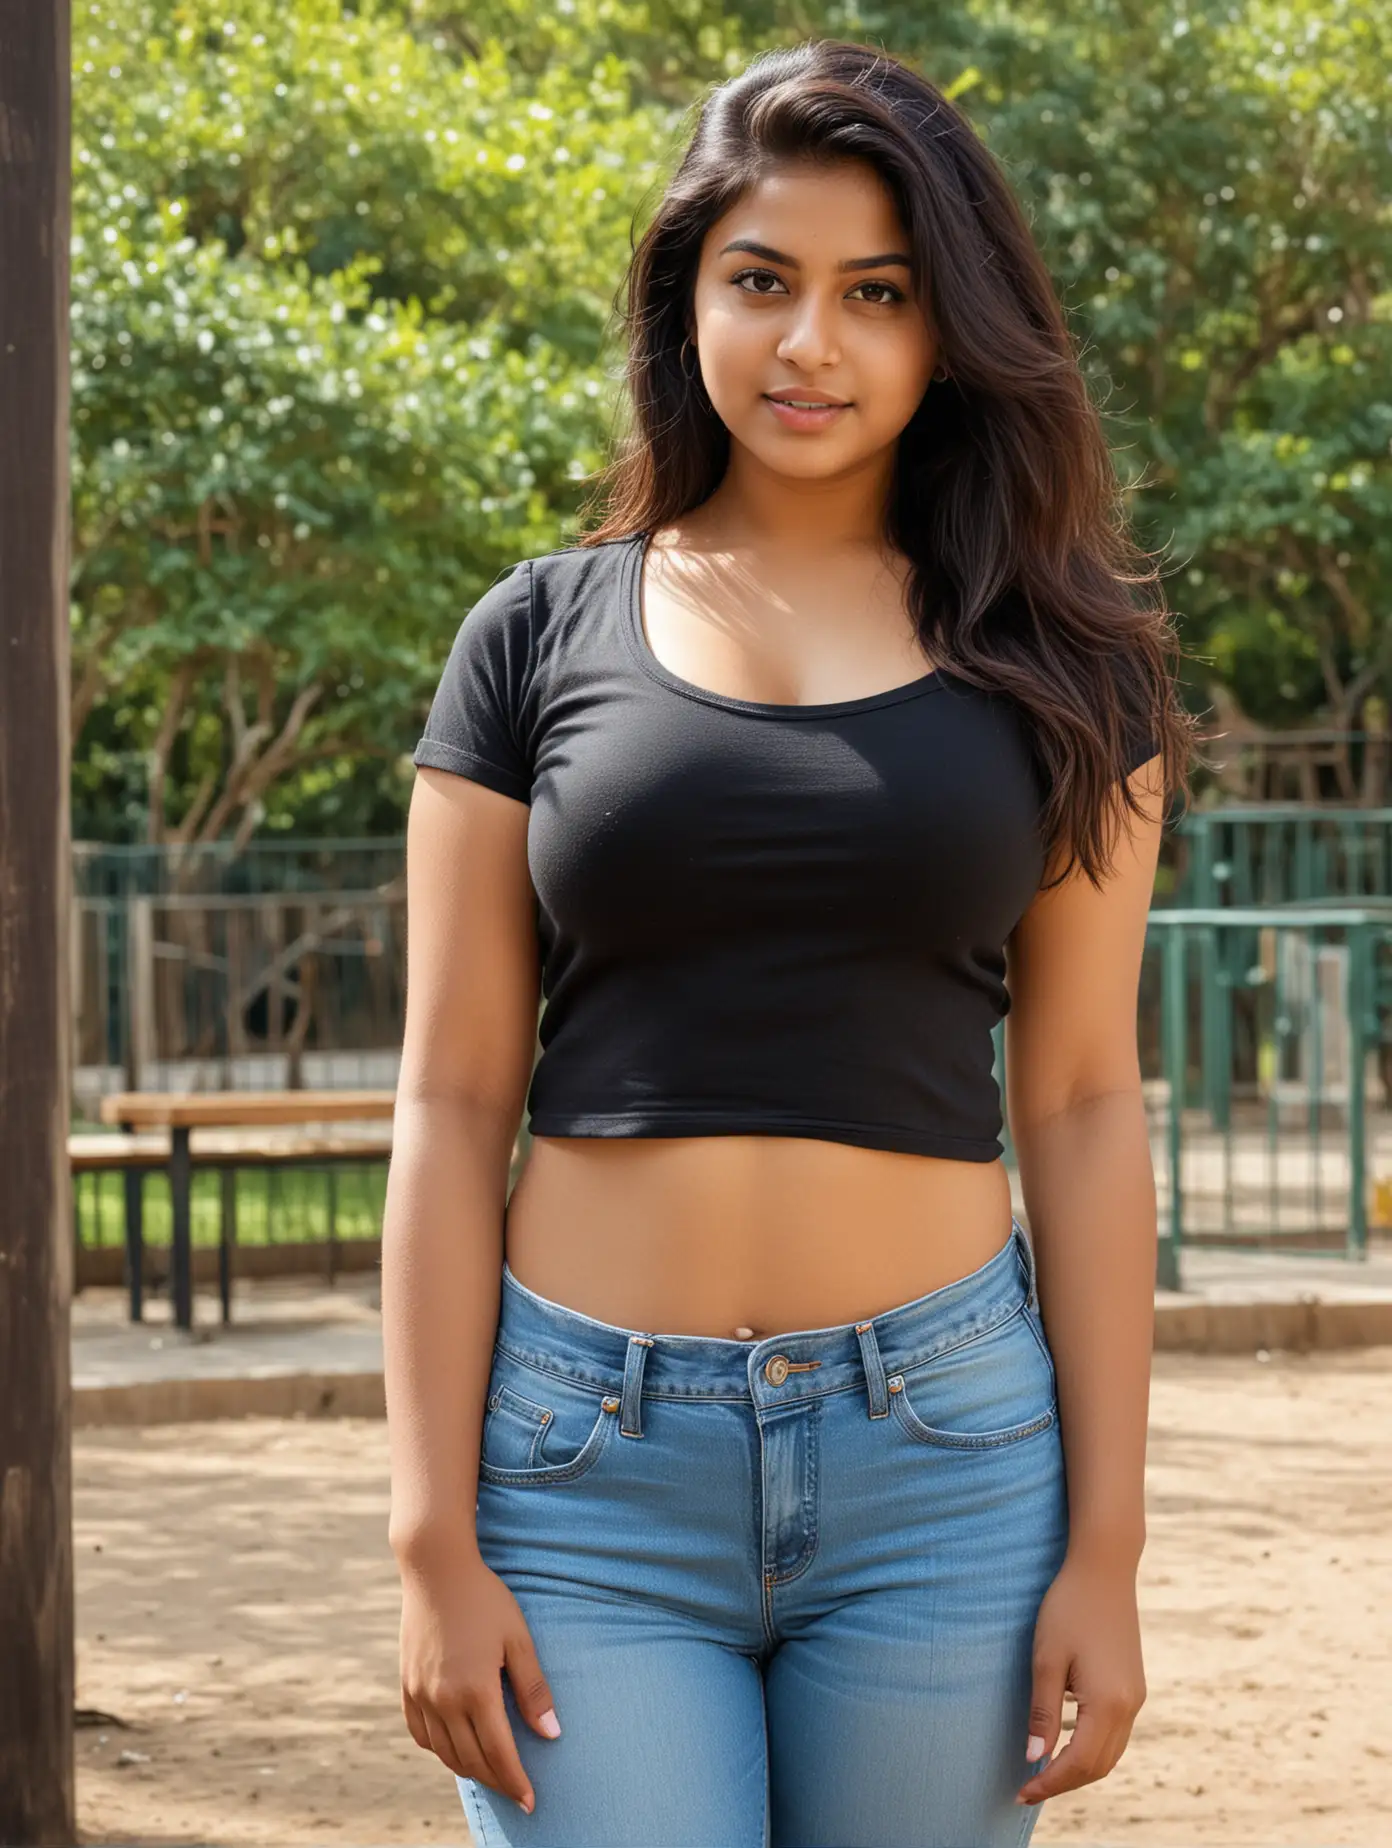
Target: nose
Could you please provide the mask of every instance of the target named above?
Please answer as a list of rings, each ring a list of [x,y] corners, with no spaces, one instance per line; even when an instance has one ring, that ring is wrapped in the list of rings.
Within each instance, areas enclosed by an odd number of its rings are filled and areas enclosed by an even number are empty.
[[[807,372],[840,362],[841,353],[834,326],[834,311],[809,294],[797,307],[779,343],[777,351],[779,360]]]

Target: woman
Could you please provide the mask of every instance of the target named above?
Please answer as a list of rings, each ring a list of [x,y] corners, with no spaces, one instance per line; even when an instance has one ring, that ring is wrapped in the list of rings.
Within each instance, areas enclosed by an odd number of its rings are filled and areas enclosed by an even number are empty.
[[[1043,265],[999,170],[955,108],[918,75],[865,48],[825,40],[762,58],[712,95],[631,268],[629,381],[637,426],[606,479],[602,522],[573,545],[515,565],[463,620],[420,743],[408,838],[410,987],[384,1230],[383,1295],[404,1710],[412,1736],[453,1771],[477,1843],[632,1845],[1016,1844],[1029,1838],[1039,1801],[1107,1774],[1145,1697],[1136,1600],[1153,1308],[1155,1200],[1135,1036],[1138,975],[1164,808],[1191,742],[1168,664],[1178,649],[1154,577],[1125,536],[1107,450]],[[1032,1237],[1012,1215],[990,1030],[1009,1008],[1008,1108]],[[534,1146],[509,1201],[506,1178],[525,1097]],[[1073,1739],[1055,1757],[1066,1687],[1079,1703]]]

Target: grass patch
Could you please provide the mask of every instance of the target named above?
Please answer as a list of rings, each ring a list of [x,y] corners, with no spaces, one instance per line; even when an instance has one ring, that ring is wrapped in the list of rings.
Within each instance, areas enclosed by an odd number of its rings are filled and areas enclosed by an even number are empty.
[[[380,1237],[388,1164],[384,1157],[380,1162],[270,1169],[242,1168],[235,1171],[237,1243],[243,1245],[266,1245],[284,1241],[328,1241],[331,1210],[335,1235],[341,1239]],[[74,1176],[74,1208],[79,1244],[90,1249],[125,1244],[125,1176],[119,1173],[92,1173]],[[194,1246],[216,1247],[220,1238],[222,1177],[217,1171],[196,1171],[191,1182],[191,1239]],[[168,1176],[157,1170],[143,1175],[143,1238],[152,1246],[171,1243],[172,1209]]]

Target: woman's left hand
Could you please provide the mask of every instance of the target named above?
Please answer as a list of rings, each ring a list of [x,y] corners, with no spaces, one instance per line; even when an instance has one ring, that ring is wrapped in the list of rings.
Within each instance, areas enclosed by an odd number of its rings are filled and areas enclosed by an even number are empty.
[[[1033,1684],[1026,1760],[1034,1761],[1053,1751],[1060,1732],[1065,1688],[1073,1693],[1078,1709],[1074,1731],[1062,1752],[1021,1786],[1016,1803],[1038,1803],[1106,1776],[1120,1759],[1147,1693],[1143,1668],[1134,1555],[1108,1560],[1106,1556],[1070,1551],[1039,1606],[1033,1644]]]

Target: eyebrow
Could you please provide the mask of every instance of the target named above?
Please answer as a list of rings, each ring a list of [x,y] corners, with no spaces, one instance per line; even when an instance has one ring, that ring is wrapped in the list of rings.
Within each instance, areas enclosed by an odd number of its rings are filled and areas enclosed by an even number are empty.
[[[759,256],[765,259],[796,270],[802,267],[799,261],[794,257],[751,239],[737,239],[726,245],[719,254],[740,251]],[[844,260],[837,264],[838,271],[845,272],[896,265],[909,269],[913,268],[911,258],[903,253],[891,252],[875,256]]]

